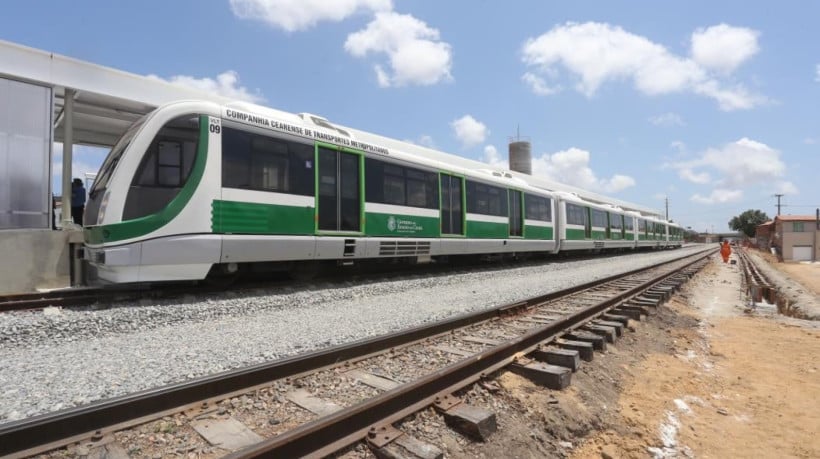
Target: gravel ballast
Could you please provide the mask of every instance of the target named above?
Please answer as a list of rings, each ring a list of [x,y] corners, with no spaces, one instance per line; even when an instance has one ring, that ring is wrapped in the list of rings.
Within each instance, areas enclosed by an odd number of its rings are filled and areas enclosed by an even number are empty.
[[[546,293],[711,248],[696,246],[678,250],[603,257],[577,261],[565,261],[422,277],[418,275],[362,284],[318,284],[269,292],[223,294],[204,300],[191,297],[183,301],[124,305],[103,309],[71,310],[53,308],[37,311],[0,314],[0,423],[20,419],[206,375],[367,338]]]

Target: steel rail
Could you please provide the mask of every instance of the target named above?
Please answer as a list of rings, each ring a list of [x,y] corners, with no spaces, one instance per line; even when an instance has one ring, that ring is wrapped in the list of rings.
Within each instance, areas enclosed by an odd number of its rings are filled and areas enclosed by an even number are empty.
[[[39,309],[51,306],[84,306],[108,299],[120,302],[135,301],[146,298],[165,299],[181,295],[218,293],[226,290],[225,286],[202,284],[187,285],[186,281],[152,284],[126,284],[101,288],[97,287],[85,288],[65,288],[51,291],[0,295],[0,313],[4,312]],[[435,275],[441,273],[447,274],[460,273],[464,267],[457,263],[451,265],[426,265],[422,268],[416,265],[396,266],[380,266],[377,271],[375,265],[366,267],[352,274],[348,270],[322,276],[322,280],[330,282],[345,281],[361,276],[368,280],[373,276],[384,276],[401,275],[406,273]],[[246,279],[231,285],[230,291],[250,291],[261,288],[269,288],[281,285],[293,285],[301,282],[290,280],[284,281],[267,279],[262,281]],[[570,253],[560,260],[552,260],[552,262],[577,261],[596,257],[585,254]],[[481,268],[491,269],[490,265],[481,265]],[[161,289],[155,289],[151,286],[161,286]]]
[[[121,428],[160,413],[166,413],[208,400],[215,400],[281,379],[297,376],[308,372],[375,354],[507,314],[609,282],[630,275],[646,271],[691,257],[703,258],[714,253],[714,249],[706,254],[695,254],[610,276],[522,301],[462,315],[431,324],[346,344],[277,361],[225,372],[105,400],[79,407],[66,409],[0,425],[0,456],[38,450],[44,445],[64,444],[115,426]]]
[[[674,272],[660,274],[632,288],[568,316],[537,328],[520,337],[496,346],[409,383],[400,386],[361,403],[320,418],[265,441],[226,456],[231,459],[266,457],[319,457],[329,454],[365,438],[372,427],[394,422],[434,402],[436,398],[454,392],[511,363],[519,356],[529,353],[545,342],[553,340],[568,330],[580,325],[629,298],[644,291],[677,272],[698,262],[712,253],[694,260]]]
[[[759,269],[755,263],[744,249],[739,249],[737,252],[739,256],[747,293],[754,302],[760,302],[765,298],[769,303],[776,304],[778,299],[778,292],[775,286],[769,280]]]
[[[6,295],[0,296],[0,312],[6,312],[18,310],[35,309],[43,308],[53,305],[71,305],[86,304],[99,297],[100,293],[99,289],[91,289],[73,290],[65,289],[56,291],[33,293]]]

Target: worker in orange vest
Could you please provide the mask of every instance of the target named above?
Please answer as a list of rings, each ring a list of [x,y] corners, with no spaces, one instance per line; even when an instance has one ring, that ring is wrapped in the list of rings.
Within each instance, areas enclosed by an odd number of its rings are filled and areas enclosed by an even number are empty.
[[[728,261],[732,251],[728,241],[724,241],[723,245],[721,248],[720,253],[723,259],[723,263],[727,263]]]

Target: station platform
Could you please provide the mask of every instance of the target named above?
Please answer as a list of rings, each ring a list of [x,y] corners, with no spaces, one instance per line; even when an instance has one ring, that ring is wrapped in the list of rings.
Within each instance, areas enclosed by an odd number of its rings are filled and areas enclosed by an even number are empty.
[[[0,231],[0,294],[27,293],[47,289],[70,287],[77,279],[72,280],[72,249],[81,247],[83,242],[83,231],[78,227],[69,229],[55,230],[42,229],[10,230]]]

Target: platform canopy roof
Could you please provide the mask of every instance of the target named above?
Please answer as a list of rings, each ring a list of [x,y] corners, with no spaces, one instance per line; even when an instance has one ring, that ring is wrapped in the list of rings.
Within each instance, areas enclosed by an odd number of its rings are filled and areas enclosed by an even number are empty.
[[[62,141],[65,97],[66,88],[75,89],[74,108],[74,142],[80,144],[111,146],[132,122],[160,105],[177,100],[189,99],[208,100],[223,103],[231,100],[208,92],[174,85],[164,81],[114,69],[5,41],[0,40],[0,77],[46,86],[52,89],[54,100],[53,124],[55,140]]]

